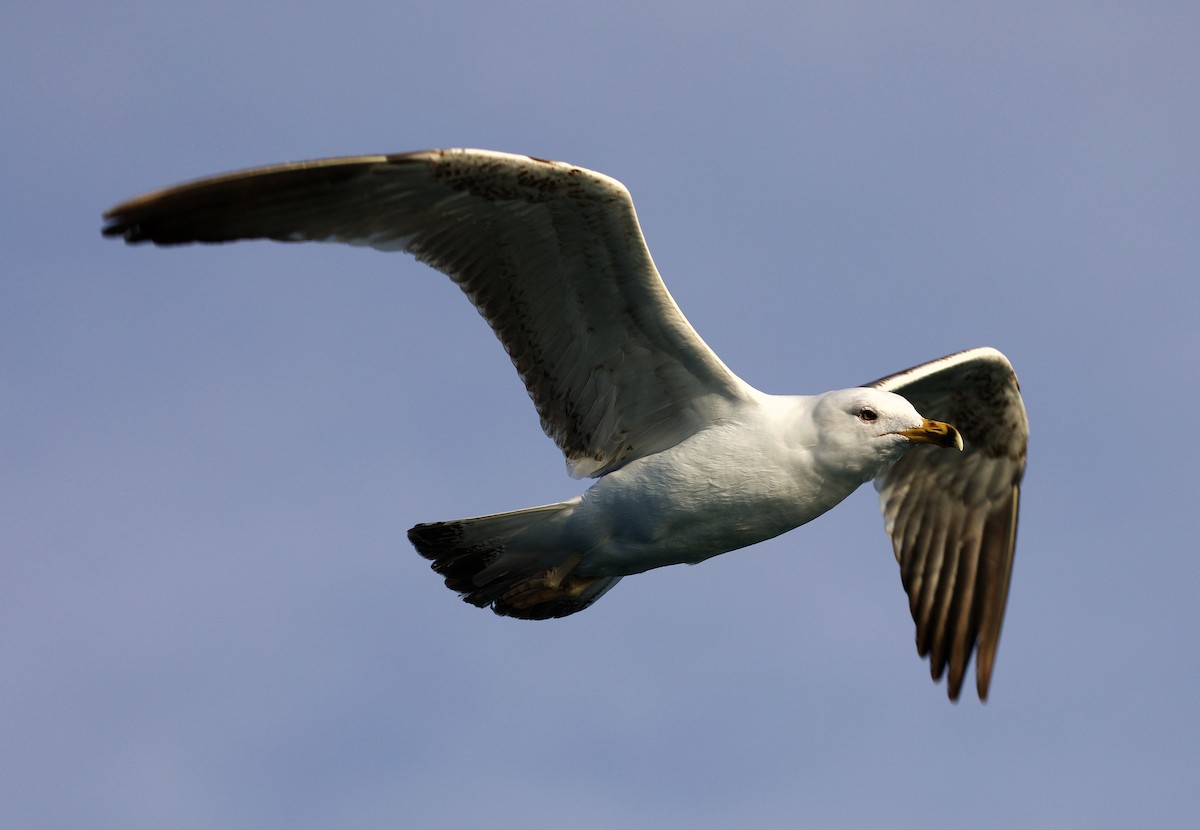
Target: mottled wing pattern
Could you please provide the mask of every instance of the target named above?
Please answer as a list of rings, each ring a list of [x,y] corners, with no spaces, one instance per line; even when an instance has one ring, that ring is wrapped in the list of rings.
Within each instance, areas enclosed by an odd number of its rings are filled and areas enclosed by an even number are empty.
[[[969,659],[974,649],[979,698],[986,699],[1004,615],[1013,562],[1021,482],[1024,473],[1029,427],[1016,377],[1006,356],[991,348],[979,348],[951,355],[868,384],[906,397],[923,416],[952,423],[961,431],[965,445],[964,453],[949,453],[933,447],[915,447],[876,481],[887,531],[892,539],[916,627],[918,654],[929,657],[932,677],[937,681],[948,667],[948,692],[952,700],[958,697]]]
[[[750,389],[726,368],[687,322],[660,279],[643,238],[628,191],[612,178],[567,164],[481,150],[442,150],[399,155],[351,157],[265,167],[196,181],[133,199],[108,211],[104,234],[163,245],[262,238],[284,241],[330,241],[408,252],[448,275],[461,287],[498,335],[532,397],[546,432],[561,447],[576,477],[600,475],[641,456],[666,449],[727,412]]]

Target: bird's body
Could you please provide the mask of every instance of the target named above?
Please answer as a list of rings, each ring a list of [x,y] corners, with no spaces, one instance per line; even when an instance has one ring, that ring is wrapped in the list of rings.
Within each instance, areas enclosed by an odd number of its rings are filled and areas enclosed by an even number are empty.
[[[740,411],[740,418],[708,426],[673,447],[633,461],[604,476],[565,509],[552,534],[547,527],[546,542],[583,555],[574,572],[589,577],[625,576],[668,565],[691,564],[780,535],[824,514],[905,451],[901,440],[853,465],[824,465],[815,449],[819,444],[807,416],[818,397],[764,395]]]
[[[586,608],[624,576],[671,564],[694,563],[777,536],[822,515],[867,481],[875,479],[918,631],[918,651],[929,655],[935,679],[949,666],[951,698],[957,697],[967,661],[975,650],[980,697],[987,692],[1009,584],[1028,428],[1014,373],[1004,355],[989,347],[960,352],[866,385],[812,396],[776,396],[755,390],[731,372],[689,326],[654,269],[626,189],[613,179],[572,165],[487,151],[456,150],[324,160],[243,171],[148,194],[110,210],[105,234],[162,244],[260,238],[341,242],[412,253],[458,282],[501,339],[538,409],[545,431],[561,446],[573,475],[598,477],[592,487],[569,501],[495,515],[417,525],[408,534],[417,549],[465,600],[505,615],[536,619],[567,615]]]
[[[706,427],[674,447],[634,461],[602,478],[582,496],[579,520],[596,529],[591,538],[612,540],[597,550],[595,565],[580,563],[590,571],[597,568],[603,575],[627,575],[671,564],[691,564],[780,535],[823,514],[869,478],[844,470],[820,470],[802,429],[796,429],[795,409],[807,409],[804,399],[764,399],[744,408],[740,419]]]

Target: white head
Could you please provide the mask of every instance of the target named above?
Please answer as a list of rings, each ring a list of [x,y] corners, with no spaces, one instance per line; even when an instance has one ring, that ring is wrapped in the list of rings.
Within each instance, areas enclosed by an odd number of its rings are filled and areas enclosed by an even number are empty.
[[[817,463],[827,474],[854,478],[861,483],[874,478],[883,472],[910,448],[922,443],[962,450],[963,444],[958,431],[949,424],[924,418],[906,399],[896,394],[871,388],[853,388],[829,392],[819,396],[811,412],[817,433],[812,452]]]

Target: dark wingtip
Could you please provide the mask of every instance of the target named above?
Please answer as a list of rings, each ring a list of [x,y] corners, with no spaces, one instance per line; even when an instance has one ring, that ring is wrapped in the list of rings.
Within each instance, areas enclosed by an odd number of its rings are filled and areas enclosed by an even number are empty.
[[[106,214],[105,218],[107,222],[102,228],[101,231],[103,237],[121,237],[128,243],[132,244],[143,240],[138,238],[134,227],[118,218],[112,217]]]
[[[101,230],[102,236],[106,238],[120,238],[129,244],[139,244],[149,242],[155,242],[159,244],[171,244],[169,240],[163,242],[154,238],[144,231],[143,227],[134,214],[130,212],[128,203],[114,207],[101,215],[104,222]]]

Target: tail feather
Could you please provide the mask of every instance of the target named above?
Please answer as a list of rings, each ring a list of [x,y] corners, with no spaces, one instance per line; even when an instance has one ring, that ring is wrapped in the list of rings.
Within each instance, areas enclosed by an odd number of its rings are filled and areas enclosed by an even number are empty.
[[[432,569],[443,576],[447,587],[459,593],[464,600],[479,607],[491,607],[496,614],[526,619],[544,619],[566,616],[587,608],[618,581],[621,577],[585,577],[574,573],[583,554],[564,548],[558,531],[543,524],[575,505],[572,501],[487,516],[417,525],[408,531],[409,540],[423,557],[432,561]]]

